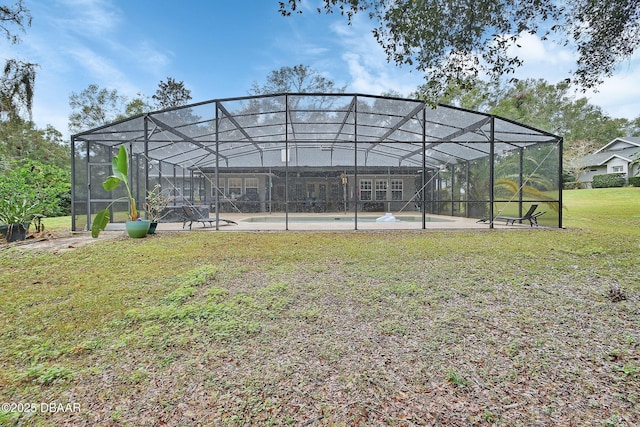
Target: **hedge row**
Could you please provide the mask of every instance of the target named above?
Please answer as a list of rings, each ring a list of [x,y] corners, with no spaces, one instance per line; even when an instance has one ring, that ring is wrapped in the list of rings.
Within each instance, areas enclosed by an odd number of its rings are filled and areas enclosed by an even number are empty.
[[[597,175],[593,176],[592,185],[593,188],[600,188],[623,187],[625,184],[625,173],[613,173],[611,174]]]

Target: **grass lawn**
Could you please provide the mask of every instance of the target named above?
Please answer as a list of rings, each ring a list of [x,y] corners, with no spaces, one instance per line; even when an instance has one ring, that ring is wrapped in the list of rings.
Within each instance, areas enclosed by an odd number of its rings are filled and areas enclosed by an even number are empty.
[[[168,232],[142,239],[105,239],[74,250],[57,253],[14,248],[0,251],[0,425],[33,426],[245,426],[252,425],[337,426],[372,425],[405,426],[443,425],[460,426],[632,426],[640,424],[640,188],[565,191],[565,230],[545,229],[462,231],[201,233]],[[64,221],[48,228],[64,228]]]

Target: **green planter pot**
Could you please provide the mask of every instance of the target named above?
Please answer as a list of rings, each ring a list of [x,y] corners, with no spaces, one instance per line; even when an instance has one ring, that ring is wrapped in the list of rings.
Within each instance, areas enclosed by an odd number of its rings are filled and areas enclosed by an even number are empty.
[[[138,221],[126,221],[125,226],[127,232],[130,238],[141,238],[146,236],[148,232],[150,225],[150,220],[140,220]]]

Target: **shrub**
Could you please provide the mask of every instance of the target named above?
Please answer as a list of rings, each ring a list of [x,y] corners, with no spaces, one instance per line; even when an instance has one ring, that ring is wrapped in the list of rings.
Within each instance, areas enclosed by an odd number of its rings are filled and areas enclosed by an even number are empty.
[[[629,185],[635,187],[640,187],[640,176],[636,176],[634,177],[630,177],[629,180]]]
[[[70,172],[57,166],[44,164],[30,159],[24,159],[19,161],[12,162],[10,170],[4,172],[0,179],[0,198],[13,204],[24,201],[33,208],[34,212],[46,216],[59,216],[70,215]]]
[[[592,186],[594,188],[600,188],[623,187],[625,184],[625,174],[621,173],[611,173],[613,174],[596,175],[593,177]]]

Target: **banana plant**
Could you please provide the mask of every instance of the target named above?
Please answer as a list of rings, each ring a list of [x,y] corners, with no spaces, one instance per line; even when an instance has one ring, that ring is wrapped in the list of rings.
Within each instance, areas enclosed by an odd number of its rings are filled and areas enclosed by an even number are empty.
[[[113,191],[123,182],[127,192],[130,205],[129,218],[132,221],[137,221],[139,217],[134,197],[133,197],[129,183],[129,155],[125,146],[121,144],[117,156],[113,158],[112,165],[113,174],[106,179],[103,183],[103,188],[107,191]],[[96,214],[92,224],[91,234],[93,238],[97,238],[100,232],[105,229],[110,220],[110,208],[116,201],[125,199],[125,197],[114,200],[107,208]]]
[[[535,187],[530,185],[524,185],[521,187],[516,181],[506,178],[500,178],[495,181],[495,186],[499,189],[504,190],[507,194],[514,195],[521,191],[525,195],[543,201],[553,210],[557,212],[559,211],[559,203],[549,196]],[[527,182],[534,180],[533,177],[529,177]]]

